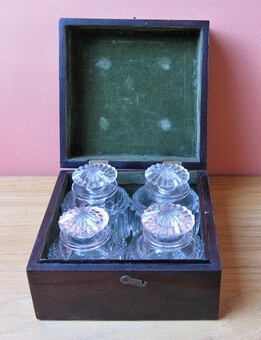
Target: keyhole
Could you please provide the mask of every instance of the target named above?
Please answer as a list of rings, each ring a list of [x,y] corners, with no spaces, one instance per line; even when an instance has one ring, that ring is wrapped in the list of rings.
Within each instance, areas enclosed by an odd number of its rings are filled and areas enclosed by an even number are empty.
[[[148,282],[140,279],[133,278],[127,275],[125,275],[120,278],[121,283],[125,284],[129,284],[134,286],[143,288],[147,286]]]

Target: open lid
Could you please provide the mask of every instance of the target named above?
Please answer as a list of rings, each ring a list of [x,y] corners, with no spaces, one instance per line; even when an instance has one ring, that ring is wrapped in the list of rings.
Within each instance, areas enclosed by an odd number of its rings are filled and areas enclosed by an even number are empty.
[[[144,169],[153,164],[164,161],[179,161],[189,170],[206,168],[207,142],[207,94],[209,21],[116,20],[83,19],[60,19],[60,121],[61,167],[75,168],[85,164],[90,160],[106,160],[115,168]]]

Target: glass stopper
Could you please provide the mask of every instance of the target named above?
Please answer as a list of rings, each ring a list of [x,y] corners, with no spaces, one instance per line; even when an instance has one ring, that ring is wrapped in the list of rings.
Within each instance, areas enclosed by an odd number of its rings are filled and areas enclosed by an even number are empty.
[[[182,166],[178,164],[168,163],[158,163],[151,166],[145,171],[145,175],[147,182],[158,188],[161,192],[162,191],[170,192],[183,185],[187,183],[189,179],[189,172]]]
[[[194,216],[190,210],[185,207],[178,204],[168,203],[163,203],[161,204],[155,204],[151,205],[148,209],[144,211],[141,218],[143,227],[148,233],[157,238],[164,240],[173,239],[177,238],[186,234],[193,229],[194,224],[195,220]]]
[[[72,177],[74,183],[79,186],[85,188],[88,192],[102,190],[102,189],[115,181],[117,176],[117,172],[115,168],[108,164],[102,163],[90,163],[80,167],[73,172]]]
[[[109,216],[107,212],[103,209],[98,207],[86,206],[82,206],[71,209],[67,211],[61,215],[58,222],[61,232],[71,238],[80,239],[89,239],[95,236],[107,226],[109,221]]]

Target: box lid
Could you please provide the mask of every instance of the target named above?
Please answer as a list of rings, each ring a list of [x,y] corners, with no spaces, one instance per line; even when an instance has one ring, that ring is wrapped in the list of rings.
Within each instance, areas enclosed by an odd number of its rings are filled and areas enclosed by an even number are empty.
[[[142,169],[160,161],[181,161],[183,165],[189,169],[205,169],[207,152],[207,98],[209,21],[120,20],[82,19],[60,19],[60,129],[61,167],[74,168],[84,164],[91,160],[108,160],[111,165],[117,168]]]

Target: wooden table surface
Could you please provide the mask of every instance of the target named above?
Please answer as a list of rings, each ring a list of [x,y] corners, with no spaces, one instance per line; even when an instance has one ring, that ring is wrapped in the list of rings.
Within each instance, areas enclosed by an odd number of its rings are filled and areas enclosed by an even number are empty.
[[[157,321],[118,322],[98,321],[39,321],[35,317],[25,270],[37,233],[55,183],[56,177],[0,177],[0,308],[0,339],[123,339],[253,339],[261,339],[261,178],[239,177],[211,177],[210,182],[217,227],[217,231],[223,268],[220,309],[220,318],[216,321]]]

